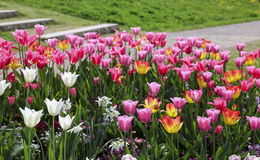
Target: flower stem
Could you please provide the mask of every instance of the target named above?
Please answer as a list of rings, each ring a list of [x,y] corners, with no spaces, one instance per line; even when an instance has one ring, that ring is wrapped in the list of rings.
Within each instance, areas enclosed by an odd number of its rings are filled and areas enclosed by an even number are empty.
[[[28,142],[28,160],[31,160],[31,155],[32,157],[31,150],[31,134],[32,130],[33,129],[29,128]]]
[[[127,150],[126,141],[126,132],[124,132],[124,144],[125,154],[127,154]]]
[[[66,155],[67,151],[66,153],[67,147],[66,145],[67,141],[67,134],[65,130],[64,135],[65,136],[64,143],[64,160],[66,160],[66,156],[67,154]]]
[[[133,155],[134,153],[134,146],[133,139],[132,126],[130,131],[131,131],[130,137],[131,139],[131,151]]]
[[[206,131],[204,136],[204,140],[205,154],[205,160],[207,159],[207,142]]]
[[[253,155],[255,155],[255,141],[256,131],[253,131]]]
[[[52,141],[53,145],[52,143],[53,147],[52,149],[53,149],[54,158],[55,156],[56,158],[55,153],[56,155],[55,146],[55,142],[56,144],[55,140],[56,142],[55,137],[55,118],[53,115],[52,120],[53,120],[52,129],[52,137],[53,143]]]

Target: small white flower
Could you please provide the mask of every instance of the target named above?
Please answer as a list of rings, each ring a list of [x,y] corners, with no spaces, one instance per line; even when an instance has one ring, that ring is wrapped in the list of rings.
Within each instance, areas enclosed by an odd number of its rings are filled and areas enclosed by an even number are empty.
[[[111,152],[112,154],[113,150],[119,151],[119,150],[124,148],[124,141],[121,139],[116,140],[118,141],[112,141],[109,147],[110,149],[111,147]],[[128,146],[129,145],[126,141],[126,146]]]
[[[69,130],[68,131],[68,132],[72,133],[76,133],[75,134],[80,132],[81,130],[82,132],[82,127],[80,126],[84,123],[83,122],[78,125]]]
[[[68,130],[71,126],[72,122],[74,118],[74,115],[72,118],[68,115],[65,117],[63,117],[59,116],[59,123],[62,129],[64,130]]]
[[[107,106],[112,104],[111,99],[113,99],[105,96],[101,97],[98,97],[98,100],[95,101],[98,103],[98,106],[104,107],[108,107]]]
[[[244,160],[260,160],[260,157],[256,157],[255,155],[250,155],[248,152],[248,154],[245,158]]]
[[[8,87],[12,84],[8,83],[6,83],[6,80],[2,80],[1,82],[0,80],[0,95],[1,97],[4,93],[7,87]]]
[[[129,154],[125,154],[127,155],[122,156],[121,160],[138,160],[136,158]]]
[[[22,72],[24,76],[25,81],[29,83],[33,82],[35,79],[37,75],[37,69],[31,69],[26,67],[25,69],[21,69]]]
[[[241,160],[241,157],[236,155],[231,155],[229,158],[229,160]]]
[[[111,106],[113,107],[106,108],[106,112],[102,115],[104,115],[104,121],[107,122],[112,122],[115,120],[113,119],[117,117],[121,114],[116,110],[116,106]]]
[[[29,108],[25,107],[24,111],[22,108],[19,108],[23,116],[25,125],[30,128],[32,128],[36,126],[40,121],[40,119],[43,114],[42,115],[43,110],[38,111],[32,110],[34,109],[30,110]]]
[[[54,100],[56,99],[50,100],[47,98],[45,100],[46,107],[47,106],[48,111],[51,116],[55,116],[59,114],[60,114],[60,112],[63,106],[64,106],[64,103],[61,98],[59,101]]]
[[[65,113],[67,113],[65,112],[71,109],[71,107],[72,104],[69,97],[65,102],[62,108],[62,112]]]
[[[66,72],[65,71],[62,75],[62,73],[60,74],[63,82],[64,83],[66,87],[71,88],[74,84],[76,82],[77,78],[79,75],[76,75],[76,73]]]

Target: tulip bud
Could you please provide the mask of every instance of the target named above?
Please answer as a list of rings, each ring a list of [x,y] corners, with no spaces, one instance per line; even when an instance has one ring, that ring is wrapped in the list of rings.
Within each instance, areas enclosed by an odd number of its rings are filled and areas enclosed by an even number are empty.
[[[216,135],[217,134],[221,134],[223,129],[224,128],[220,125],[217,125],[217,126],[215,130]]]
[[[12,105],[13,104],[15,103],[16,97],[8,97],[8,104]]]
[[[31,104],[34,98],[35,97],[29,97],[27,98],[28,104]]]
[[[77,92],[77,88],[70,88],[70,95],[75,96],[76,96]]]
[[[7,77],[9,82],[15,82],[15,77],[14,72],[10,72],[12,73],[9,73]]]

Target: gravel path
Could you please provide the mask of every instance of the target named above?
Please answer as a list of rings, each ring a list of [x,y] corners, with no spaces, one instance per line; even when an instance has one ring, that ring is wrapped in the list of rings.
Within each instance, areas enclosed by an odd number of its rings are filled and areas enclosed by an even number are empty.
[[[249,22],[237,24],[227,25],[215,27],[200,29],[190,30],[178,32],[172,32],[167,34],[167,42],[168,40],[167,46],[170,46],[175,41],[176,37],[183,37],[196,36],[200,38],[204,38],[210,40],[214,43],[219,45],[223,48],[228,48],[233,47],[238,43],[246,43],[248,42],[260,40],[260,21],[252,21],[254,22]]]

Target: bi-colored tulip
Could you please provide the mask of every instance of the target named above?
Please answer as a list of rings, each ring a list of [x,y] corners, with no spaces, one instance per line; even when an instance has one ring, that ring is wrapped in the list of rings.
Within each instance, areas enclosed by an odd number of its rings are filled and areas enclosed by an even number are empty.
[[[216,135],[217,134],[221,134],[223,129],[224,128],[220,125],[217,125],[217,126],[215,130]]]
[[[130,130],[132,123],[132,121],[134,117],[132,116],[128,117],[130,116],[123,115],[125,116],[119,116],[117,117],[118,125],[119,129],[123,132],[128,132]]]
[[[151,69],[150,64],[150,62],[142,61],[138,61],[137,59],[134,63],[134,69],[135,69],[137,73],[141,74],[145,74]]]
[[[149,97],[148,96],[145,100],[145,102],[144,107],[147,108],[151,108],[152,109],[152,113],[154,113],[158,111],[160,106],[162,102],[157,98]]]
[[[36,34],[40,36],[44,34],[44,31],[48,28],[44,26],[39,24],[37,24],[33,27],[35,27],[35,30]]]
[[[68,72],[64,72],[62,75],[62,73],[60,74],[63,82],[64,83],[66,87],[71,88],[73,86],[77,79],[79,75],[78,75],[75,73]]]
[[[164,115],[162,119],[159,119],[160,122],[163,126],[166,131],[166,132],[171,133],[177,133],[181,128],[183,124],[183,122],[181,122],[181,116],[179,116],[175,118],[171,118],[165,115]]]
[[[147,123],[151,121],[152,109],[150,108],[144,108],[142,109],[137,109],[137,112],[139,120],[143,123]]]
[[[171,117],[177,117],[178,113],[178,109],[174,107],[174,104],[172,103],[167,103],[165,109],[166,107],[166,114]]]
[[[238,122],[241,118],[240,116],[239,118],[240,111],[233,111],[227,108],[223,111],[222,112],[224,119],[224,123],[228,125],[234,125],[238,123]]]
[[[23,116],[25,125],[30,128],[32,128],[36,126],[40,121],[40,119],[43,114],[42,115],[43,110],[37,111],[36,112],[33,108],[32,110],[26,107],[24,108],[26,109],[19,108]]]

